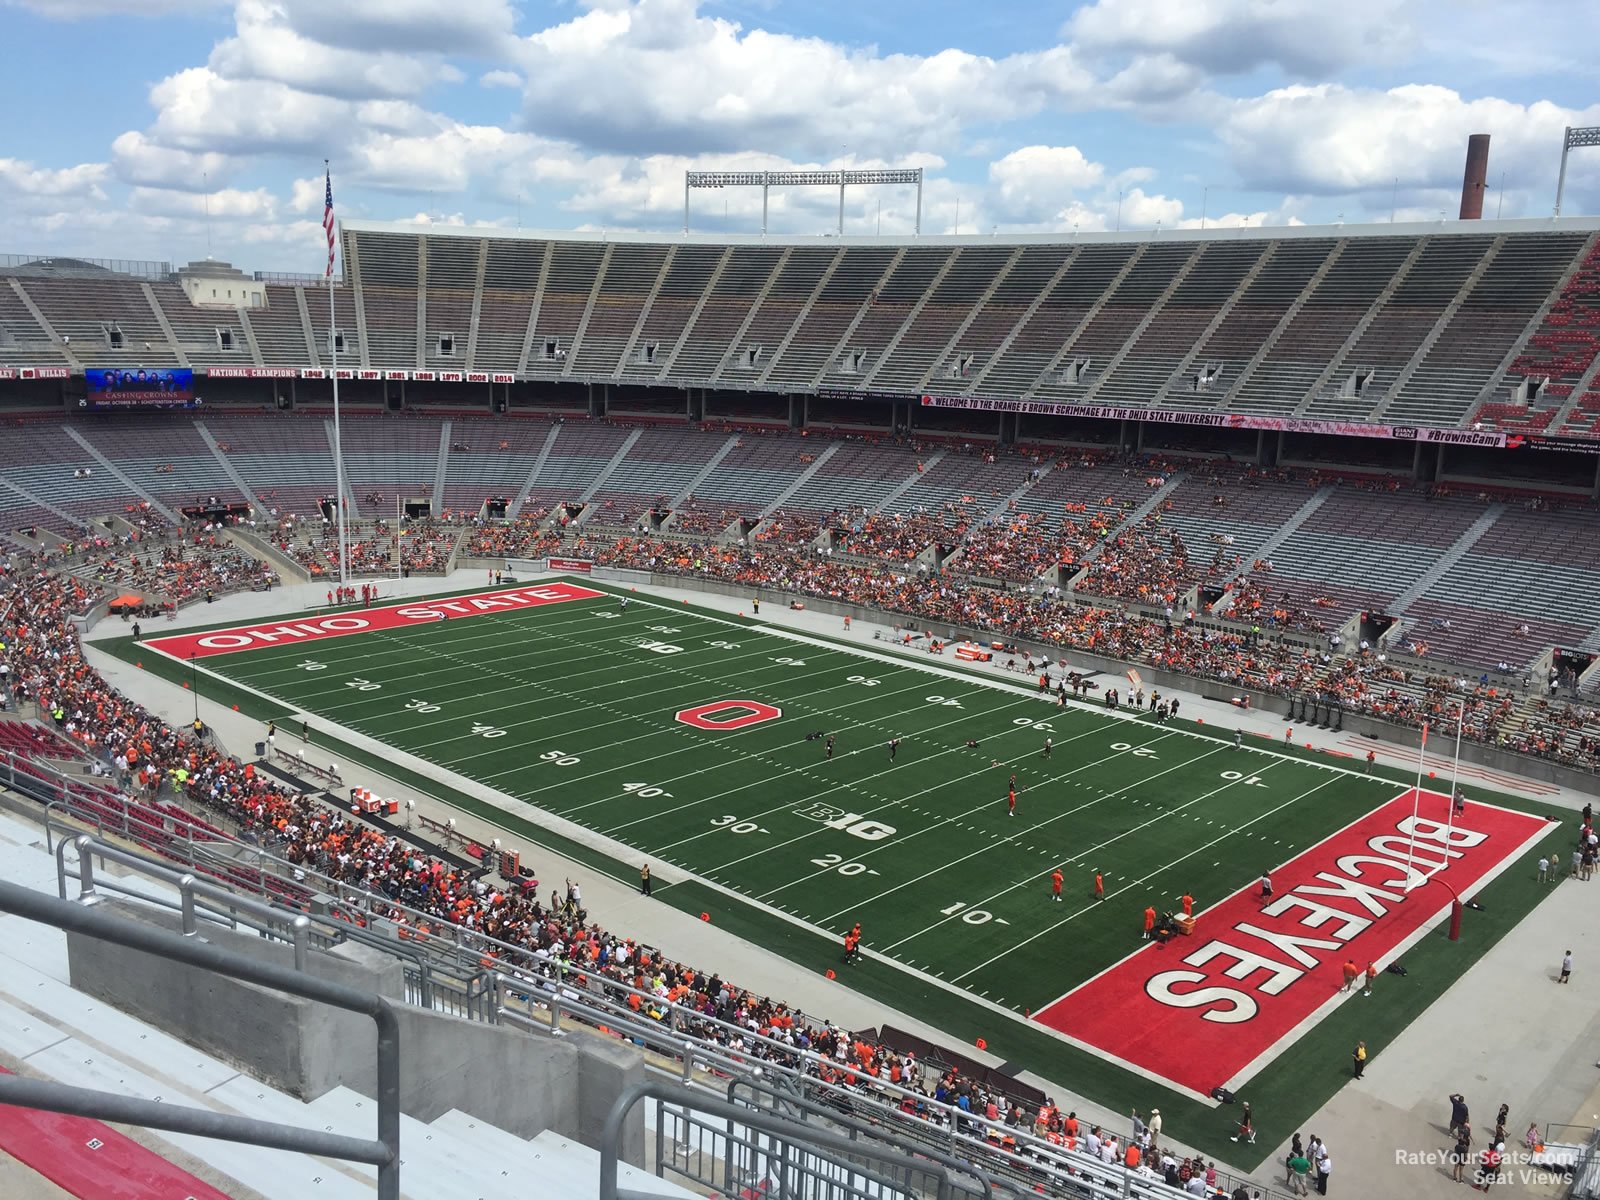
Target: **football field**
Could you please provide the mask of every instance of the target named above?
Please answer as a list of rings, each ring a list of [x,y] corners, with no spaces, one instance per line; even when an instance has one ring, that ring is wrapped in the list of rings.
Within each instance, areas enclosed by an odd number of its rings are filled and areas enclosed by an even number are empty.
[[[1196,1100],[1217,1085],[1242,1087],[1336,1006],[1343,959],[1378,960],[1411,944],[1451,899],[1424,880],[1446,871],[1454,889],[1486,885],[1550,828],[1530,813],[1482,802],[1455,819],[1445,798],[1360,769],[1362,764],[1217,730],[1040,694],[1035,679],[987,675],[859,636],[849,643],[685,606],[583,582],[563,581],[148,641],[172,660],[265,698],[280,721],[303,714],[382,743],[398,764],[495,789],[519,822],[550,814],[608,839],[625,879],[647,860],[660,870],[654,894],[759,939],[808,968],[870,973],[873,991],[978,1006],[1001,1031],[1013,1022]],[[1199,919],[1195,933],[1162,946],[1141,939],[1146,909],[1180,913],[1187,894]],[[837,940],[859,922],[867,961],[856,967],[818,956],[819,939]],[[1258,881],[1267,872],[1279,899],[1303,891],[1300,900],[1271,906]]]

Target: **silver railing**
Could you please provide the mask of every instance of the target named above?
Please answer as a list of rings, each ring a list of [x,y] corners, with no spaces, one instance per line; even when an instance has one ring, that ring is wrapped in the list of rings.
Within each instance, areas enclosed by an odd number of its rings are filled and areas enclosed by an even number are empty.
[[[912,1153],[882,1141],[803,1125],[790,1118],[698,1094],[664,1081],[647,1081],[630,1087],[613,1106],[602,1132],[599,1200],[647,1200],[654,1194],[623,1187],[618,1179],[622,1136],[631,1110],[648,1098],[657,1102],[655,1174],[663,1179],[670,1172],[700,1187],[730,1195],[747,1194],[746,1188],[777,1200],[991,1200],[998,1195],[1020,1197],[1028,1193],[982,1178],[961,1162]]]
[[[172,902],[110,879],[97,882],[94,865],[95,857],[138,870],[178,890],[182,937],[197,937],[201,919],[236,929],[244,924],[267,936],[293,945],[295,971],[305,971],[313,924],[305,914],[294,914],[182,872],[154,863],[86,834],[71,839],[61,838],[55,849],[59,899],[68,901],[67,880],[78,881],[77,903],[90,905],[102,899],[100,888],[164,907],[173,907]],[[66,864],[66,853],[70,847],[78,852],[76,871]]]
[[[400,1200],[400,1036],[395,1010],[387,999],[273,963],[259,962],[212,944],[114,916],[95,907],[43,895],[8,881],[0,881],[0,911],[258,986],[371,1017],[377,1029],[377,1132],[373,1140],[327,1132],[14,1075],[0,1075],[0,1103],[362,1163],[378,1167],[377,1200]]]
[[[1076,1195],[1079,1176],[1105,1176],[1100,1186],[1138,1189],[1103,1191],[1103,1195],[1178,1196],[1164,1184],[1034,1136],[1029,1130],[997,1124],[883,1079],[861,1080],[850,1086],[821,1077],[830,1064],[819,1054],[779,1042],[517,945],[452,925],[391,899],[278,860],[257,848],[218,839],[206,843],[172,840],[166,853],[190,852],[195,869],[214,873],[213,850],[231,847],[252,855],[251,882],[292,881],[308,902],[294,909],[263,885],[250,898],[205,880],[193,887],[197,917],[255,929],[264,936],[293,943],[293,916],[307,920],[306,939],[313,949],[352,940],[402,959],[406,1002],[471,1020],[507,1024],[558,1038],[577,1027],[606,1029],[667,1061],[681,1083],[717,1086],[760,1069],[770,1079],[783,1078],[793,1094],[835,1113],[852,1114],[926,1151],[981,1162],[995,1178],[1033,1179],[1057,1195]],[[58,889],[64,897],[68,879],[82,880],[84,860],[100,857],[178,889],[179,903],[140,891],[93,873],[90,883],[96,891],[118,891],[168,908],[181,908],[186,873],[82,834],[57,841]],[[67,870],[65,847],[77,848],[79,871]],[[825,1022],[797,1011],[796,1021],[819,1025]],[[50,809],[71,811],[70,799],[57,799]],[[725,1048],[736,1038],[747,1048],[741,1055]],[[1219,1182],[1247,1182],[1219,1170]],[[1252,1182],[1268,1198],[1283,1193]],[[243,902],[230,909],[218,894]],[[408,917],[409,926],[393,920],[393,913]],[[923,1068],[940,1074],[932,1059]]]

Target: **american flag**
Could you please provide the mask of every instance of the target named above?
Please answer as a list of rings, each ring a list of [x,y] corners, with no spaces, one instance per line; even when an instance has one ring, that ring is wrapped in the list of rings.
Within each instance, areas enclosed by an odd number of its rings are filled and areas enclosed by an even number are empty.
[[[336,227],[331,186],[331,172],[325,172],[326,189],[325,194],[325,209],[323,224],[327,239],[328,254],[325,277],[331,279],[334,271],[336,239],[335,231]]]

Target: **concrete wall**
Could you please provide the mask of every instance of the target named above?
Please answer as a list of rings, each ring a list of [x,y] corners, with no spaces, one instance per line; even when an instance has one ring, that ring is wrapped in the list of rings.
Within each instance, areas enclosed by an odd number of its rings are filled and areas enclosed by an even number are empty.
[[[426,1123],[454,1108],[527,1139],[547,1129],[589,1145],[595,1144],[606,1116],[622,1090],[646,1078],[643,1056],[627,1045],[588,1036],[552,1038],[510,1027],[473,1022],[405,1005],[402,963],[376,950],[348,945],[309,955],[308,973],[388,997],[397,1003],[402,1052],[401,1106],[404,1113]],[[373,1097],[376,1083],[376,1032],[369,1018],[223,977],[106,942],[68,934],[71,985],[185,1041],[275,1087],[309,1101],[340,1085]],[[292,966],[292,947],[217,928],[203,932],[207,940],[254,959]],[[162,928],[177,929],[178,915],[111,899],[103,908]],[[639,1107],[626,1132],[622,1149],[625,1162],[644,1164],[643,1107]]]

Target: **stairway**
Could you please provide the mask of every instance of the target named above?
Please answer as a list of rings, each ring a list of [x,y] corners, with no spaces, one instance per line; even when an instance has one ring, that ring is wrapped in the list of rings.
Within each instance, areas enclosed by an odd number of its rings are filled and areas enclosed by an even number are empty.
[[[480,241],[469,326],[469,332],[464,360],[466,370],[474,370],[474,366],[481,323],[481,314],[490,241],[486,238]]]
[[[1419,238],[1383,290],[1375,297],[1362,317],[1351,330],[1338,350],[1294,410],[1294,415],[1303,416],[1310,407],[1338,376],[1350,354],[1397,289],[1405,280],[1428,244],[1428,238]]]
[[[57,350],[63,355],[74,374],[81,373],[84,369],[82,364],[72,352],[70,345],[54,328],[24,288],[20,279],[13,277],[6,281],[42,331]]]
[[[193,426],[211,450],[225,473],[239,489],[244,499],[253,505],[257,503],[255,491],[235,467],[228,457],[221,449],[216,439],[207,426],[201,421],[195,421]]]
[[[108,473],[126,486],[131,494],[139,496],[171,523],[180,527],[184,524],[179,514],[146,492],[87,440],[75,426],[63,425],[62,430],[94,458]]]
[[[891,259],[870,290],[868,299],[862,301],[847,327],[836,341],[831,351],[823,360],[820,368],[810,381],[810,386],[814,389],[820,387],[828,372],[838,364],[842,354],[872,306],[871,298],[882,291],[905,258],[907,251],[902,247]]]
[[[1225,303],[1221,306],[1202,332],[1195,338],[1190,348],[1160,391],[1152,401],[1152,407],[1159,407],[1167,400],[1174,387],[1191,374],[1195,363],[1216,332],[1222,325],[1265,267],[1273,258],[1279,243],[1274,241],[1266,244],[1260,256],[1241,279]]]
[[[839,451],[840,444],[836,442],[830,444],[781,492],[773,499],[759,515],[759,519],[765,519],[777,511],[828,461]]]
[[[1035,479],[1027,480],[1008,495],[1002,498],[998,502],[985,516],[985,522],[992,522],[1003,518],[1011,509],[1013,503],[1019,502],[1032,488],[1042,481],[1055,467],[1055,463],[1047,463],[1042,467],[1040,475]]]
[[[946,277],[959,261],[963,253],[962,249],[958,248],[947,256],[930,282],[922,290],[920,295],[876,359],[860,384],[862,390],[871,391],[874,379],[883,366],[892,356],[907,332],[936,293]]]
[[[734,249],[730,247],[723,252],[705,285],[700,292],[696,302],[675,341],[665,362],[651,379],[662,380],[668,378],[675,362],[684,346],[688,343],[692,331],[720,280],[722,275],[732,260]]]
[[[318,339],[313,329],[304,287],[295,287],[293,290],[309,361],[313,365],[321,365],[323,353],[332,354],[332,345],[319,346]]]
[[[1417,601],[1465,555],[1470,548],[1495,522],[1506,509],[1505,503],[1497,502],[1490,505],[1412,585],[1409,589],[1394,600],[1388,610],[1391,615],[1403,615],[1412,603]]]
[[[0,488],[7,489],[28,503],[51,512],[68,523],[71,528],[81,529],[87,524],[84,520],[38,497],[12,481],[0,478]]]
[[[1038,292],[1020,315],[1014,325],[972,377],[964,383],[961,394],[970,394],[975,391],[987,376],[993,366],[1003,358],[1020,333],[1054,291],[1081,253],[1081,248],[1075,247],[1062,262],[1050,279]]]
[[[581,494],[579,499],[586,503],[600,491],[606,481],[619,465],[642,436],[642,429],[633,429],[609,461]]]
[[[727,351],[719,360],[711,375],[713,383],[720,379],[724,370],[742,353],[744,339],[757,314],[768,298],[773,288],[793,255],[793,247],[783,250],[762,287],[752,299],[741,323],[731,339]]]
[[[21,1064],[20,1072],[44,1080],[370,1140],[376,1127],[376,1102],[342,1085],[306,1103],[72,986],[65,934],[54,928],[0,914],[0,1053]],[[508,1200],[536,1181],[539,1195],[585,1200],[599,1196],[599,1153],[549,1130],[527,1140],[456,1109],[427,1121],[400,1115],[401,1185],[404,1200]],[[153,1130],[139,1139],[143,1166],[170,1164],[172,1177],[187,1169],[217,1177],[220,1189],[147,1192],[110,1187],[74,1193],[87,1200],[138,1195],[194,1196],[197,1200],[248,1193],[270,1200],[370,1200],[376,1183],[376,1168],[311,1155]],[[38,828],[0,812],[0,872],[11,881],[54,896],[57,889],[55,866]],[[687,1200],[692,1194],[636,1168],[621,1168],[618,1182],[650,1195]],[[139,880],[147,895],[172,908],[177,896],[151,879]],[[128,1147],[102,1147],[98,1162],[106,1168]]]
[[[1289,539],[1299,527],[1333,495],[1336,489],[1330,485],[1324,485],[1317,490],[1300,508],[1257,548],[1254,554],[1255,559],[1270,560],[1272,553]],[[1235,598],[1232,589],[1213,607],[1213,612],[1220,615],[1231,611]]]
[[[1025,397],[1034,394],[1041,385],[1048,386],[1071,352],[1072,347],[1099,314],[1112,295],[1116,292],[1147,251],[1151,243],[1142,243],[1123,265],[1116,275],[1096,299],[1094,303],[1082,316],[1072,331],[1062,339],[1061,346],[1037,378],[1023,392]]]
[[[1120,529],[1134,527],[1151,513],[1157,510],[1187,477],[1182,472],[1171,475],[1165,484],[1136,508],[1127,514],[1119,524],[1110,531],[1113,538]],[[1074,573],[1080,571],[1099,557],[1110,539],[1105,537],[1075,562],[1073,567]]]
[[[1289,327],[1301,309],[1342,255],[1348,242],[1340,239],[1333,247],[1290,306],[1284,312],[1271,332],[1214,407],[1225,411]]]
[[[877,514],[890,511],[889,506],[907,492],[946,456],[947,451],[939,450],[920,465],[922,469],[909,473],[905,479],[891,491],[883,497],[872,511]]]
[[[152,287],[147,281],[140,281],[140,288],[154,318],[161,329],[179,364],[184,367],[190,367],[190,360],[179,343],[176,333],[156,298]]]
[[[1494,241],[1461,285],[1402,371],[1389,388],[1383,400],[1369,418],[1373,421],[1380,422],[1386,418],[1388,411],[1403,392],[1406,385],[1424,361],[1506,242],[1503,235]]]
[[[253,365],[259,367],[264,365],[264,359],[249,314],[248,308],[241,307],[235,310],[246,345],[251,357]]]
[[[1196,248],[1154,302],[1148,306],[1142,318],[1129,333],[1119,348],[1084,393],[1082,403],[1091,403],[1104,383],[1116,370],[1126,358],[1140,338],[1160,314],[1172,296],[1182,284],[1204,253],[1204,248],[1202,244]]]
[[[539,474],[545,466],[563,426],[553,425],[522,487],[507,513],[508,518],[513,520],[518,518]]]
[[[593,281],[587,301],[563,363],[560,374],[564,377],[570,377],[578,357],[582,341],[595,308],[600,291],[613,256],[615,243],[607,243]]]
[[[436,470],[432,493],[432,514],[437,517],[443,511],[445,492],[452,439],[453,421],[446,420],[441,423],[439,445],[436,463]]]
[[[740,442],[740,435],[730,435],[707,463],[671,501],[670,507],[675,509],[682,505],[712,473]]]
[[[947,367],[952,363],[961,340],[1015,267],[1024,258],[1024,248],[1018,247],[971,307],[925,373],[917,382],[916,391],[920,393],[928,388],[935,374],[943,367]]]
[[[801,328],[815,303],[845,258],[845,251],[840,249],[822,274],[793,321],[785,332],[756,382],[756,388],[764,387],[770,374]]]
[[[633,327],[621,351],[617,363],[610,374],[616,377],[625,376],[633,351],[676,258],[678,246],[669,247]]]
[[[1540,331],[1550,311],[1561,297],[1565,295],[1574,278],[1583,268],[1600,237],[1600,233],[1590,235],[1558,282],[1545,296],[1543,302],[1531,316],[1520,334],[1507,351],[1498,368],[1480,390],[1468,411],[1469,415],[1476,412],[1479,406],[1495,398],[1496,389],[1505,385],[1507,376],[1516,360],[1528,347],[1532,337]],[[1546,428],[1552,432],[1557,431],[1565,421],[1568,413],[1582,393],[1582,388],[1575,388],[1568,400]]]

